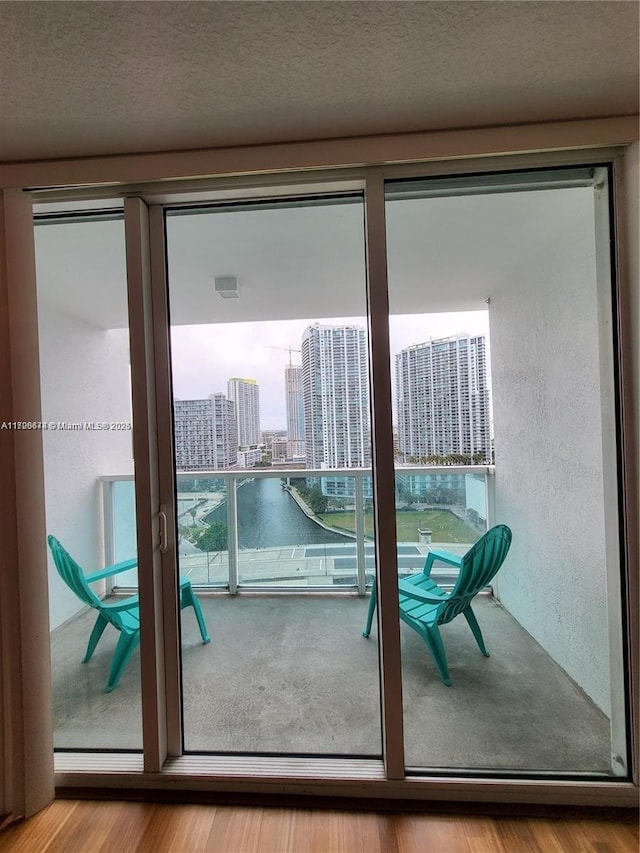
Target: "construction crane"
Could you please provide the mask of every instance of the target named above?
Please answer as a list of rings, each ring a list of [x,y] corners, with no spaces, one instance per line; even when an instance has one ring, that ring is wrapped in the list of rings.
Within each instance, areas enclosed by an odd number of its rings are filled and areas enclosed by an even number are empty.
[[[281,350],[289,353],[289,367],[293,367],[291,354],[292,352],[301,353],[301,350],[290,347],[292,346],[286,347],[281,347],[277,346],[265,345],[265,348],[269,348]]]

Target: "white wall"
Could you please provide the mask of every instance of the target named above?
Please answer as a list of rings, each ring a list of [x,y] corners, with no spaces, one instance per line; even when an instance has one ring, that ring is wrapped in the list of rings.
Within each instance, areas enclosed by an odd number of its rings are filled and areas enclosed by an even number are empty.
[[[42,399],[42,416],[44,421],[131,421],[128,330],[103,330],[60,310],[43,297],[39,303],[39,321]],[[132,433],[128,431],[48,431],[43,432],[47,532],[56,536],[86,571],[95,571],[102,567],[103,533],[100,475],[132,473]],[[59,577],[49,555],[50,628],[54,628],[72,616],[82,605]]]
[[[610,708],[609,666],[604,531],[603,480],[598,353],[593,194],[589,188],[545,192],[548,202],[541,219],[530,222],[531,248],[509,280],[501,281],[491,295],[490,315],[496,467],[496,519],[511,526],[513,533],[512,549],[498,583],[498,593],[505,607],[607,714]],[[537,243],[538,228],[556,236],[550,241]]]

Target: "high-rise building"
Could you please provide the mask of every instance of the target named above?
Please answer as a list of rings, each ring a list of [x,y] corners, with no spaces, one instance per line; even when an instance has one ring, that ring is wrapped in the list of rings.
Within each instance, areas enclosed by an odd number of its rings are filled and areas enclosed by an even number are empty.
[[[237,429],[234,403],[221,393],[216,393],[205,399],[189,400],[175,400],[174,407],[175,452],[177,470],[187,471],[211,470],[234,467],[237,462]]]
[[[305,330],[302,341],[302,367],[306,463],[311,468],[361,467],[370,465],[370,415],[366,331],[358,326],[335,326],[314,324]]]
[[[233,377],[228,380],[227,389],[227,397],[235,403],[237,420],[238,442],[239,447],[244,448],[256,447],[261,443],[260,422],[259,387],[255,379]]]
[[[490,417],[485,337],[460,334],[449,338],[435,339],[408,347],[395,356],[396,380],[396,395],[399,447],[403,462],[418,461],[424,457],[454,453],[469,454],[482,453],[483,461],[490,462]]]
[[[234,402],[226,397],[223,393],[215,393],[210,398],[212,403],[214,426],[216,466],[220,468],[233,467],[237,464],[238,432],[236,408]]]
[[[304,455],[304,403],[302,366],[289,364],[285,369],[285,391],[287,426],[288,455],[292,457]]]

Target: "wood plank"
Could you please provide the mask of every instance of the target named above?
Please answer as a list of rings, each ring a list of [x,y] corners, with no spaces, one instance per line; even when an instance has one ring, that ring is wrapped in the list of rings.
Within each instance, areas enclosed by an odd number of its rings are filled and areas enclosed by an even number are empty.
[[[131,853],[344,853],[424,853],[429,850],[459,853],[637,853],[639,838],[637,813],[585,811],[577,815],[574,810],[567,817],[467,815],[463,813],[441,814],[359,811],[336,809],[194,805],[105,801],[72,801],[58,800],[30,820],[0,832],[0,853],[110,853],[115,849]]]
[[[255,853],[259,850],[258,843],[263,813],[263,808],[235,807],[217,807],[215,817],[207,841],[205,849],[208,853]]]
[[[0,851],[11,851],[11,853],[31,853],[36,850],[44,850],[54,841],[57,834],[62,831],[68,822],[73,822],[74,812],[79,807],[79,802],[68,802],[63,804],[55,802],[29,820],[5,830],[0,834]]]
[[[496,828],[504,850],[509,851],[516,850],[520,853],[546,853],[546,851],[538,842],[535,831],[535,823],[524,818],[504,818],[496,821]]]
[[[155,804],[146,829],[135,847],[119,847],[123,850],[135,849],[136,853],[165,853],[169,851],[187,850],[191,853],[201,853],[206,850],[208,841],[217,812],[216,806]]]
[[[447,851],[447,853],[468,853],[470,848],[465,834],[464,823],[465,818],[457,815],[398,815],[396,819],[396,833],[398,840],[398,849],[404,853],[424,853],[424,851]]]
[[[496,826],[494,817],[484,816],[469,815],[462,818],[465,835],[470,853],[485,853],[489,850],[501,853],[505,849]],[[546,852],[553,853],[553,849]]]

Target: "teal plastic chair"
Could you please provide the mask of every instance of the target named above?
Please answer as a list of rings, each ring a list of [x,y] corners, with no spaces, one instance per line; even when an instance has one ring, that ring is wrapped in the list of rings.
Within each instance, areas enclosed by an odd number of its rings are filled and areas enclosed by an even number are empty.
[[[489,584],[500,568],[509,550],[512,538],[511,530],[505,525],[500,524],[490,529],[461,557],[445,551],[432,550],[428,553],[422,574],[399,580],[399,617],[420,635],[432,655],[442,681],[447,685],[451,684],[445,649],[440,635],[439,626],[450,622],[460,614],[464,615],[483,655],[489,657],[480,628],[471,607],[472,598]],[[459,568],[459,574],[452,591],[447,594],[430,576],[433,565],[437,560]],[[377,590],[374,584],[369,604],[367,620],[362,636],[369,637],[377,599]]]
[[[49,535],[48,542],[57,571],[67,585],[81,601],[98,611],[98,616],[90,636],[83,664],[90,660],[107,625],[111,624],[121,633],[113,657],[108,680],[105,692],[109,693],[117,687],[124,670],[140,640],[139,596],[135,595],[110,603],[101,600],[91,589],[89,584],[137,567],[137,559],[132,559],[113,565],[93,574],[85,575],[83,571],[55,537]],[[210,639],[199,602],[192,590],[190,580],[180,577],[180,610],[190,605],[194,610],[204,644],[209,643]]]

